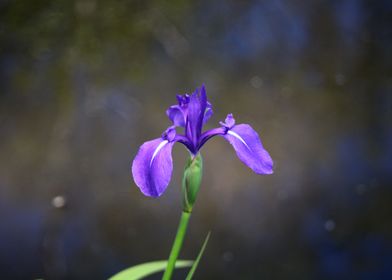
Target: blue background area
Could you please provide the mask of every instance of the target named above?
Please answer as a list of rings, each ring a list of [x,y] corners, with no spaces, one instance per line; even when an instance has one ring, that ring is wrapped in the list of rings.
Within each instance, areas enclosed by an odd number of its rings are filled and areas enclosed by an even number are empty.
[[[275,162],[275,173],[270,176],[258,176],[238,160],[231,146],[219,138],[209,141],[202,149],[205,169],[202,186],[181,257],[190,259],[195,257],[206,233],[211,230],[213,235],[194,279],[392,279],[392,31],[391,27],[392,3],[388,1],[107,1],[91,0],[21,1],[0,1],[0,274],[2,279],[105,279],[124,268],[140,263],[168,257],[181,209],[180,187],[182,168],[187,156],[186,150],[178,143],[173,150],[174,172],[169,188],[160,199],[146,198],[139,192],[130,175],[130,163],[143,142],[160,136],[170,124],[165,115],[166,108],[176,102],[174,95],[192,91],[204,82],[215,113],[206,127],[212,129],[231,112],[239,123],[249,123],[256,129]],[[183,270],[176,275],[177,279],[185,278]]]

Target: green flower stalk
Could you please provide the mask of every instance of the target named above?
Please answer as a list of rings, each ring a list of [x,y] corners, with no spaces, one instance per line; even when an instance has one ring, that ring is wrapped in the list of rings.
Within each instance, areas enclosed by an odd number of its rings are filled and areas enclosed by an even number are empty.
[[[200,154],[194,157],[190,156],[187,161],[184,172],[182,183],[182,194],[183,208],[182,213],[177,232],[172,248],[168,261],[168,264],[162,279],[167,280],[171,279],[172,274],[175,267],[176,262],[181,249],[186,232],[189,221],[193,207],[196,201],[197,195],[200,188],[201,181],[202,177],[202,158]]]

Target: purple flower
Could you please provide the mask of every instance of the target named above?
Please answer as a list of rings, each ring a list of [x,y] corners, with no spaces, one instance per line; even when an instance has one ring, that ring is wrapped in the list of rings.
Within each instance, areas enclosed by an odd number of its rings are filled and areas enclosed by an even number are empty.
[[[156,197],[161,195],[165,190],[168,185],[171,178],[173,166],[171,153],[174,143],[179,142],[186,146],[186,147],[193,156],[197,155],[204,144],[211,138],[217,135],[221,136],[229,142],[235,150],[237,155],[242,162],[258,174],[273,174],[273,162],[268,152],[264,149],[260,139],[256,131],[248,124],[236,124],[232,114],[228,114],[224,122],[220,122],[220,127],[202,132],[203,125],[206,123],[213,113],[211,104],[207,101],[206,91],[204,85],[190,95],[177,95],[178,104],[169,107],[166,113],[173,124],[163,133],[161,137],[144,143],[140,148],[132,164],[132,172],[135,183],[146,196],[151,196]],[[184,127],[184,134],[180,134],[176,132],[176,127]]]

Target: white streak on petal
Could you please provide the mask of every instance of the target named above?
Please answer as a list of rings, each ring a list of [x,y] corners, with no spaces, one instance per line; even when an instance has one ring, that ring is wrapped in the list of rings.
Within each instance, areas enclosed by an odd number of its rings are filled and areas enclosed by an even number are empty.
[[[249,146],[247,144],[242,138],[242,137],[235,132],[230,130],[226,133],[229,134],[233,136],[239,140],[250,150],[251,150]]]
[[[153,161],[158,153],[163,147],[165,145],[170,142],[167,140],[165,140],[161,142],[157,147],[154,152],[150,161],[150,168],[151,166],[153,162]]]

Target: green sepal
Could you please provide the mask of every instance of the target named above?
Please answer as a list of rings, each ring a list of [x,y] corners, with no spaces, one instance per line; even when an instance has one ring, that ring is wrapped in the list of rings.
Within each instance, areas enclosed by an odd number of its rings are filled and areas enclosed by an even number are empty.
[[[200,152],[196,156],[188,158],[185,168],[182,182],[183,202],[183,210],[186,212],[191,213],[194,203],[195,203],[200,186],[202,178],[202,171],[203,167],[202,158]]]

